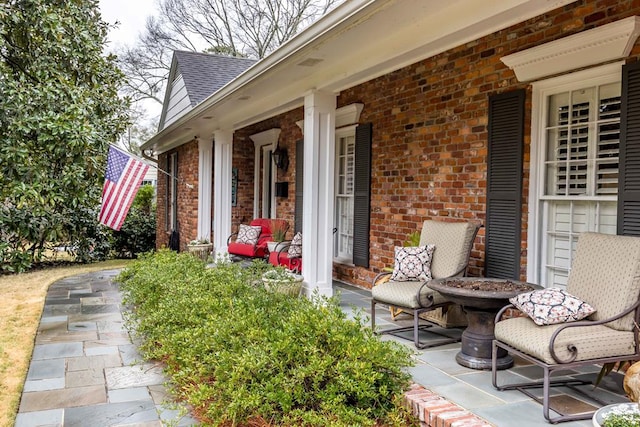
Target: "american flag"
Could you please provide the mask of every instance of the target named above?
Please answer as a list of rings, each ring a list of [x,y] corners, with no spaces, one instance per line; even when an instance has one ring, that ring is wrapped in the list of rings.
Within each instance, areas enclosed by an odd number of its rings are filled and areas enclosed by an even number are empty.
[[[119,230],[123,223],[144,176],[148,170],[149,166],[127,154],[111,146],[109,149],[105,179],[102,195],[102,204],[99,219],[101,223],[115,230]]]

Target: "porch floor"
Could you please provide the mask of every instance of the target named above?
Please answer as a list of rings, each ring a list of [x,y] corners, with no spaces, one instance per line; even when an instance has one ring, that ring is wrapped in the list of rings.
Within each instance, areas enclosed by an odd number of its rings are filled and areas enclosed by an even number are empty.
[[[416,365],[410,369],[414,382],[494,425],[500,427],[514,426],[517,420],[518,427],[535,427],[547,425],[542,413],[542,405],[518,391],[496,391],[491,384],[491,372],[471,369],[458,365],[454,357],[460,349],[459,343],[445,345],[428,349],[418,350],[413,346],[413,342],[389,335],[382,335],[382,339],[398,341],[414,350]],[[346,313],[351,314],[354,308],[362,309],[370,316],[371,291],[335,281],[333,282],[334,295],[339,295],[342,308]],[[600,400],[608,403],[629,402],[623,393],[622,382],[623,376],[614,371],[604,379],[598,388],[594,389],[593,385],[581,386],[583,391],[591,395],[597,395]],[[514,367],[499,374],[500,383],[509,382],[519,382],[542,378],[542,370],[520,359],[516,359]],[[552,399],[566,407],[568,412],[580,412],[576,408],[585,408],[590,410],[576,392],[567,388],[557,388],[551,391],[558,394]],[[402,314],[393,322],[388,311],[381,308],[377,310],[376,326],[381,329],[396,326],[412,325],[412,316]],[[567,375],[587,380],[594,381],[601,367],[593,364],[579,370],[567,371]],[[593,426],[590,420],[563,423],[559,425],[569,427],[584,427]],[[444,329],[434,326],[435,331],[439,329],[451,335],[461,335],[463,328]],[[437,335],[424,331],[420,340],[437,339]],[[539,390],[540,397],[543,390]]]

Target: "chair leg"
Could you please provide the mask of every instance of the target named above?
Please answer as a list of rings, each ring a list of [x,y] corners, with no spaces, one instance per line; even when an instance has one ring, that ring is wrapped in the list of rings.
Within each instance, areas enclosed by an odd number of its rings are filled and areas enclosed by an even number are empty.
[[[371,327],[375,334],[375,312],[376,302],[372,297],[371,302]]]
[[[371,302],[371,327],[375,334],[390,334],[405,339],[411,339],[400,334],[407,332],[413,331],[413,342],[417,349],[424,349],[452,343],[460,342],[461,338],[455,338],[448,335],[430,330],[430,332],[443,338],[433,343],[422,343],[419,339],[419,330],[425,330],[433,326],[430,324],[420,324],[420,314],[425,311],[430,311],[423,309],[417,309],[413,310],[414,321],[412,326],[393,328],[380,331],[379,332],[375,330],[375,309],[377,302],[372,297]]]
[[[543,378],[542,382],[536,381],[504,385],[498,385],[497,374],[498,347],[501,347],[526,359],[532,362],[532,359],[516,350],[499,345],[497,340],[493,340],[492,347],[492,362],[491,366],[492,374],[492,383],[493,387],[500,391],[513,390],[519,391],[542,405],[543,413],[544,418],[551,424],[555,424],[563,422],[581,420],[592,419],[593,412],[583,413],[574,415],[554,409],[560,415],[556,417],[551,417],[550,392],[551,387],[556,386],[566,386],[600,404],[607,404],[598,399],[585,393],[579,389],[575,388],[576,385],[585,385],[591,383],[588,381],[570,379],[550,381],[552,368],[547,365],[534,364],[543,369]],[[542,399],[528,390],[535,388],[542,388],[543,394]]]

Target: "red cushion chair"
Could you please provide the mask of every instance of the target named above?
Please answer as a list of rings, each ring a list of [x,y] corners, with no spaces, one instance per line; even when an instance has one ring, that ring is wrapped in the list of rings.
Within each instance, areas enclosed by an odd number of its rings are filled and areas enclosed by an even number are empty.
[[[301,255],[293,255],[292,252],[296,252],[301,254],[301,250],[298,251],[290,251],[290,246],[295,246],[301,249],[301,242],[299,243],[295,242],[295,238],[289,245],[285,245],[277,251],[271,252],[269,255],[269,262],[275,266],[284,266],[300,275],[302,272],[302,259]]]
[[[263,218],[256,218],[250,222],[249,226],[260,226],[262,230],[258,238],[257,244],[255,245],[233,241],[234,236],[237,236],[237,232],[230,235],[227,241],[227,252],[231,255],[247,258],[266,258],[269,254],[267,246],[267,242],[272,240],[271,232],[272,222],[275,221],[282,222],[284,227],[288,227],[286,220]]]

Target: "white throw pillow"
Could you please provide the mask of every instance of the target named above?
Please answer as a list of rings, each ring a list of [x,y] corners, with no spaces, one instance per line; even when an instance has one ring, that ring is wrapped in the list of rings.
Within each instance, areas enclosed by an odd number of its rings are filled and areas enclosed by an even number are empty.
[[[259,237],[262,230],[262,226],[252,226],[240,224],[238,234],[237,233],[236,243],[240,243],[247,244],[255,246],[257,243]]]
[[[302,236],[301,232],[297,232],[294,236],[289,247],[288,248],[288,257],[291,258],[301,257],[302,255]]]
[[[430,244],[425,246],[409,247],[395,247],[395,254],[394,269],[390,280],[397,281],[427,281],[432,279],[430,266],[433,253],[436,245]]]
[[[513,305],[526,314],[538,325],[548,325],[581,320],[587,317],[597,310],[587,303],[559,288],[549,288],[525,293],[513,297],[509,300]]]

